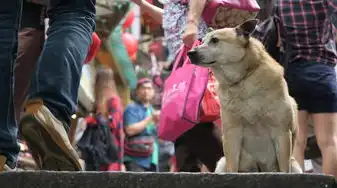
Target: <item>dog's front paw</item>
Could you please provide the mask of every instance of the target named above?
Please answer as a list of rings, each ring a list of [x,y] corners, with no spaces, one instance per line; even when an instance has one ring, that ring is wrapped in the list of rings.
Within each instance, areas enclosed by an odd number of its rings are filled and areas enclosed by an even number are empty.
[[[226,159],[227,158],[223,157],[217,162],[216,170],[215,168],[215,173],[225,173],[226,171]]]
[[[303,171],[301,167],[294,157],[291,157],[291,173],[303,173]]]

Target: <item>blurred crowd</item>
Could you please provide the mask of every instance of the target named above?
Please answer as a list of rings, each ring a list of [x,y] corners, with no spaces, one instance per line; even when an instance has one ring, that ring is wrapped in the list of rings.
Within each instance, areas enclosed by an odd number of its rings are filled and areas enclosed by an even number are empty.
[[[21,145],[21,150],[30,152],[38,168],[48,170],[126,171],[145,172],[213,172],[219,159],[224,155],[219,124],[212,121],[199,123],[172,142],[163,140],[158,137],[158,128],[161,115],[161,95],[167,75],[172,71],[173,63],[183,46],[191,48],[197,40],[201,41],[210,26],[216,29],[238,25],[243,21],[232,15],[230,20],[215,21],[211,23],[204,19],[203,14],[207,10],[208,0],[161,0],[163,8],[156,6],[148,0],[131,0],[157,22],[161,24],[168,53],[162,68],[155,75],[138,79],[136,86],[131,95],[132,103],[123,106],[113,71],[109,68],[97,68],[94,86],[94,107],[90,114],[77,120],[74,138],[71,143],[68,137],[71,123],[71,115],[76,113],[79,86],[82,66],[92,60],[99,49],[99,39],[95,32],[95,0],[69,1],[57,0],[23,0],[23,5],[18,1],[11,1],[0,7],[0,45],[0,90],[4,96],[0,101],[0,171],[15,168],[20,147],[16,141],[18,135],[28,145]],[[294,151],[295,158],[307,172],[312,171],[315,166],[317,171],[337,176],[337,86],[335,66],[337,62],[335,18],[337,11],[337,2],[333,0],[256,0],[262,10],[255,15],[260,21],[254,34],[265,46],[270,55],[284,66],[290,94],[294,97],[299,106],[298,115],[299,119]],[[17,14],[22,9],[21,17]]]

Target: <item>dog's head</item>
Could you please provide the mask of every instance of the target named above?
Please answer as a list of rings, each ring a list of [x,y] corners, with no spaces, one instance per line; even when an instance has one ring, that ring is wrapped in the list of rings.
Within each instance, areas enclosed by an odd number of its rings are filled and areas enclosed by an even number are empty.
[[[210,29],[208,33],[203,40],[203,44],[190,50],[188,53],[188,55],[192,63],[198,65],[206,67],[216,68],[221,65],[233,62],[239,62],[245,55],[250,41],[250,37],[254,30],[259,20],[252,19],[234,28],[227,28],[216,30]]]

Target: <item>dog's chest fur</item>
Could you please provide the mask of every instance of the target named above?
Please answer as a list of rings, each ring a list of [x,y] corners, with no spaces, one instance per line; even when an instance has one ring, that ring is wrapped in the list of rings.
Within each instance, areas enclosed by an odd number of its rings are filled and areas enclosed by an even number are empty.
[[[257,70],[256,73],[252,74],[247,78],[234,85],[230,85],[219,83],[219,87],[218,90],[221,103],[222,112],[228,114],[225,116],[230,116],[238,118],[240,122],[244,121],[248,124],[255,125],[259,122],[274,121],[273,116],[282,116],[277,106],[282,105],[287,105],[283,90],[281,86],[278,87],[278,80],[274,78],[262,79]]]

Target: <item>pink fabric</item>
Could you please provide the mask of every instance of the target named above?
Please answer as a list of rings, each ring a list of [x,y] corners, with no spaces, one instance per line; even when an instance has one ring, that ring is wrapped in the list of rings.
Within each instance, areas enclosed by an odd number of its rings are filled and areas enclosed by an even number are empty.
[[[209,70],[206,68],[196,66],[191,63],[187,56],[188,47],[182,47],[178,55],[171,74],[165,81],[160,120],[158,131],[159,138],[170,141],[174,141],[182,134],[192,128],[195,124],[199,123],[200,105],[202,99],[207,85]],[[185,59],[182,67],[177,68],[182,59]],[[200,44],[197,41],[194,46]]]
[[[116,162],[117,163],[112,163],[108,165],[103,165],[100,167],[100,171],[121,171],[122,168],[121,167],[122,165],[121,164]]]
[[[260,11],[260,7],[257,2],[256,0],[210,0],[206,5],[202,16],[206,23],[211,23],[213,19],[217,12],[217,8],[220,7],[225,7],[232,8],[249,11],[250,12],[256,12]]]
[[[213,122],[217,125],[217,126],[222,127],[222,124],[221,119],[219,119]]]

